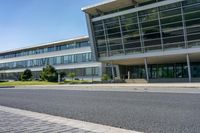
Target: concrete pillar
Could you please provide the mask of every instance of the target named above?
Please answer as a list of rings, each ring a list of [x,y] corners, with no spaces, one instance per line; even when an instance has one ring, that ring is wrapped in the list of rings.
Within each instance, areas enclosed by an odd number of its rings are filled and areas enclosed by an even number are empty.
[[[113,63],[111,61],[111,68],[113,80],[115,80],[115,76]]]
[[[121,21],[119,16],[118,18],[119,26],[120,28],[121,40],[122,45],[124,54],[126,54],[124,43],[123,34],[122,26]]]
[[[149,76],[148,69],[147,58],[145,58],[144,61],[145,65],[146,77],[146,78],[149,83]]]
[[[188,78],[189,82],[192,82],[191,71],[190,61],[189,54],[186,55],[187,61],[188,73],[188,77],[189,79]]]
[[[89,37],[89,41],[91,46],[92,54],[92,59],[93,61],[97,61],[98,59],[98,54],[95,42],[95,36],[94,38],[93,28],[90,16],[89,14],[85,13],[87,25]]]
[[[62,82],[61,81],[61,76],[62,75],[58,74],[58,83]]]
[[[105,66],[104,68],[105,64],[101,63],[99,66],[99,77],[103,77],[102,76],[104,72]]]
[[[92,84],[94,80],[94,68],[92,66]]]
[[[128,79],[130,79],[130,71],[128,71]]]
[[[119,65],[114,66],[116,67],[117,79],[121,79],[120,72]]]

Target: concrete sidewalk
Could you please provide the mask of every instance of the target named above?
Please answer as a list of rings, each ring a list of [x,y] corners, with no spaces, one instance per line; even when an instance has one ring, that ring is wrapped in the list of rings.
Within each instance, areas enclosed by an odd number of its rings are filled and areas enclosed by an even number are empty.
[[[40,89],[51,90],[70,90],[89,91],[112,91],[131,92],[149,92],[168,93],[196,93],[200,94],[200,83],[156,83],[154,84],[87,84],[69,85],[44,85],[26,86],[19,86],[8,88],[10,87],[2,88],[4,87],[0,88],[1,89],[32,89],[37,90],[35,89],[42,90]]]
[[[49,133],[47,132],[56,133],[104,133],[139,133],[139,132],[128,130],[97,124],[86,122],[70,119],[55,116],[44,114],[28,111],[13,108],[2,106],[0,106],[0,132],[2,133],[9,132],[16,133],[20,133],[25,132],[23,133],[30,132]]]
[[[69,90],[86,91],[108,91],[125,92],[148,92],[165,93],[189,93],[200,94],[200,88],[196,87],[172,87],[166,86],[164,87],[160,86],[156,87],[146,86],[147,87],[143,86],[121,86],[115,85],[111,86],[111,85],[100,86],[90,85],[91,86],[83,85],[63,85],[61,86],[19,86],[14,88],[10,88],[11,89],[15,89],[36,90]],[[10,89],[9,88],[5,88],[8,89]]]
[[[83,87],[81,86],[88,87],[165,87],[182,88],[200,88],[200,83],[109,83],[107,84],[72,84],[50,85],[45,85],[47,86],[54,87],[58,86],[56,87]],[[44,85],[34,85],[37,86],[41,86],[41,87]]]

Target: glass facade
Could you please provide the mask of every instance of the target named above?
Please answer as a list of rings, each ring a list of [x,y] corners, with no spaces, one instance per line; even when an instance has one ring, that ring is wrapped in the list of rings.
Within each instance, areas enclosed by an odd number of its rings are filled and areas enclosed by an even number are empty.
[[[74,69],[60,70],[63,71],[66,73],[74,72],[76,75],[77,76],[81,76],[79,77],[84,76],[99,76],[99,67],[90,67],[86,68],[82,68]]]
[[[82,41],[78,42],[71,43],[59,44],[55,44],[52,46],[47,47],[43,48],[36,48],[33,50],[24,50],[12,52],[8,53],[0,54],[0,59],[12,58],[17,57],[32,55],[45,53],[50,52],[59,51],[68,49],[72,49],[84,47],[89,47],[90,45],[88,41]]]
[[[200,0],[187,0],[175,3],[144,10],[123,15],[106,19],[92,21],[94,31],[95,43],[99,57],[107,57],[115,55],[126,54],[133,54],[150,52],[155,51],[164,51],[174,49],[184,49],[194,47],[199,47],[200,45]],[[147,0],[147,1],[136,6],[143,6],[156,3],[164,0]]]
[[[0,70],[5,70],[21,68],[25,68],[38,67],[42,67],[48,65],[52,65],[56,66],[54,65],[70,64],[77,63],[88,62],[92,61],[91,54],[91,52],[87,53],[77,54],[63,56],[59,56],[47,58],[35,59],[31,60],[27,60],[15,62],[3,63],[0,64]]]
[[[80,78],[84,77],[99,76],[99,67],[89,67],[87,68],[82,68],[74,69],[70,69],[58,70],[58,72],[61,71],[66,73],[67,76],[69,74],[67,73],[74,72],[76,75],[76,77],[80,77]],[[1,80],[5,80],[9,79],[18,80],[20,77],[21,73],[0,73],[0,78]],[[36,71],[32,72],[34,80],[35,79],[39,79],[40,78],[39,74],[40,76],[40,72],[39,71]]]
[[[187,63],[176,63],[174,64],[154,64],[148,65],[148,70],[149,78],[152,79],[158,79],[175,78],[188,78],[188,72]],[[120,71],[122,80],[123,79],[127,79],[128,77],[128,72],[130,72],[130,78],[133,79],[139,79],[146,78],[146,74],[145,67],[144,65],[138,65],[134,66],[120,66]],[[194,62],[192,62],[191,65],[191,74],[192,78],[200,78],[200,63]]]

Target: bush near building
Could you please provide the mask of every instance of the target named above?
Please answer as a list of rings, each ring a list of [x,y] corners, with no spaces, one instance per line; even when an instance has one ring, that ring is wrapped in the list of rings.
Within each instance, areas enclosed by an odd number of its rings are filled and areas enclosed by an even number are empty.
[[[49,65],[48,65],[44,68],[43,69],[40,75],[41,80],[51,82],[57,82],[58,78],[58,74],[56,70],[53,66]]]
[[[36,85],[59,85],[57,83],[53,82],[39,81],[24,81],[26,82],[22,81],[16,81],[10,82],[6,81],[8,82],[5,81],[4,82],[0,82],[0,86],[21,86]]]
[[[83,80],[66,80],[65,79],[64,84],[91,84],[92,82],[93,81]]]
[[[22,81],[28,81],[32,80],[32,75],[33,77],[32,72],[30,69],[27,69],[21,74],[20,79]]]
[[[70,72],[68,75],[68,77],[72,79],[72,82],[76,76],[77,75],[73,72]]]

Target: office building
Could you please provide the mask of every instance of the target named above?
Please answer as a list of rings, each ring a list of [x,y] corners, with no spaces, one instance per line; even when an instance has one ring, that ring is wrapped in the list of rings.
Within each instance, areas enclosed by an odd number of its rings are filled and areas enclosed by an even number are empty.
[[[107,0],[100,3],[82,8],[86,15],[88,27],[90,42],[92,46],[92,53],[96,60],[101,62],[112,68],[112,76],[116,79],[128,79],[127,81],[135,82],[138,80],[143,79],[148,82],[196,82],[200,81],[200,0]]]
[[[95,80],[99,80],[101,79],[102,67],[101,63],[97,62],[94,60],[92,58],[90,43],[88,42],[88,38],[89,37],[86,36],[82,37],[76,38],[54,42],[39,45],[35,46],[17,49],[6,51],[0,53],[0,79],[3,80],[18,80],[20,76],[20,75],[24,70],[28,68],[28,69],[32,70],[34,79],[39,79],[40,73],[45,66],[47,65],[51,65],[55,67],[58,72],[64,71],[67,74],[71,72],[77,73],[76,74],[76,78],[82,80],[80,79]]]

